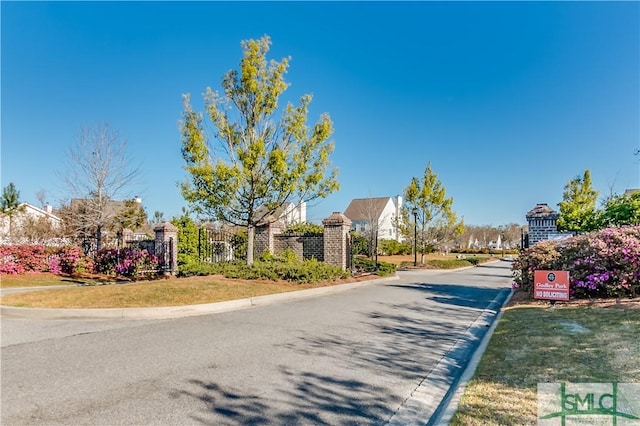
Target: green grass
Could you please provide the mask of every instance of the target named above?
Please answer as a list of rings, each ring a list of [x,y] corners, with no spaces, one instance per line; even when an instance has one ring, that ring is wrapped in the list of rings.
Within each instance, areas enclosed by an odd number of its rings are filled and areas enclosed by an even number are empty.
[[[474,377],[467,386],[451,425],[537,425],[537,384],[541,382],[596,382],[600,383],[619,382],[640,382],[640,300],[618,304],[612,303],[606,307],[565,305],[553,308],[541,304],[510,307],[505,311],[479,364]]]
[[[7,295],[0,297],[0,304],[8,306],[42,308],[112,308],[178,306],[218,302],[292,291],[317,287],[322,287],[357,281],[356,277],[336,280],[328,280],[312,284],[308,283],[297,283],[284,280],[231,279],[220,276],[195,276],[183,278],[174,277],[160,280],[122,284],[81,286],[62,289],[55,289]],[[49,285],[61,284],[60,280],[52,277]]]
[[[74,278],[48,273],[23,273],[25,274],[8,275],[4,274],[0,275],[0,288],[32,287],[67,285],[76,285],[80,283],[91,283],[93,284],[108,281],[113,281],[113,279],[79,278]]]

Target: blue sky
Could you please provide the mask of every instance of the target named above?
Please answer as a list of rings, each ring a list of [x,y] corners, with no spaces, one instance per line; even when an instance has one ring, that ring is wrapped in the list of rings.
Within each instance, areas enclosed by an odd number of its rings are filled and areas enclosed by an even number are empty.
[[[44,190],[54,207],[67,195],[58,173],[81,128],[107,122],[127,139],[133,163],[141,165],[140,185],[129,189],[131,195],[140,195],[150,216],[158,209],[168,218],[179,214],[185,203],[176,184],[185,178],[178,127],[184,93],[191,93],[193,105],[199,109],[206,86],[218,91],[223,73],[238,66],[242,53],[240,41],[269,35],[273,41],[270,58],[292,57],[286,80],[291,84],[281,104],[310,92],[314,96],[308,119],[314,123],[323,112],[329,113],[335,127],[333,164],[339,168],[340,191],[309,205],[308,219],[317,223],[334,211],[344,211],[352,198],[400,195],[413,177],[422,175],[428,161],[454,199],[454,209],[470,225],[525,223],[524,214],[541,201],[556,209],[566,182],[590,168],[594,186],[603,195],[640,187],[640,165],[633,153],[640,145],[640,2],[15,2],[1,1],[1,186],[14,182],[23,200],[37,204],[37,191]]]

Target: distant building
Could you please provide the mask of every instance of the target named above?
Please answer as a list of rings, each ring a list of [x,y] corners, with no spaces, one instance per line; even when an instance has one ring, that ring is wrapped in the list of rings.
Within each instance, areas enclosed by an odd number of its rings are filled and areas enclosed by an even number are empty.
[[[286,226],[297,223],[302,223],[306,222],[306,202],[303,201],[296,204],[292,202],[286,202],[272,214],[262,220],[262,222],[269,222],[280,221]],[[260,218],[267,212],[266,207],[260,205],[253,217]]]
[[[49,222],[53,229],[60,229],[62,226],[62,219],[54,214],[52,207],[48,204],[42,209],[25,202],[21,204],[21,209],[10,219],[8,215],[0,215],[0,238],[6,238],[10,237],[10,231],[15,234],[19,232],[22,226],[29,221],[34,221],[45,220]]]
[[[399,231],[396,220],[401,219],[402,199],[401,195],[393,197],[382,197],[353,199],[343,214],[352,221],[351,229],[360,233],[366,233],[372,229],[372,224],[377,222],[378,226],[378,238],[383,239],[390,239],[398,241],[404,240]]]

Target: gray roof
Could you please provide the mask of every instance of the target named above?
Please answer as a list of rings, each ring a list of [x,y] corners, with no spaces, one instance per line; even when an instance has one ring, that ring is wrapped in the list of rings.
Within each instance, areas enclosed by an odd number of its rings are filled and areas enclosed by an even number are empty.
[[[385,207],[391,198],[392,197],[376,197],[372,198],[353,199],[345,211],[344,210],[344,215],[353,221],[367,220],[373,218],[380,218]]]
[[[526,219],[537,218],[556,218],[560,215],[545,203],[539,203],[531,210],[526,214]]]

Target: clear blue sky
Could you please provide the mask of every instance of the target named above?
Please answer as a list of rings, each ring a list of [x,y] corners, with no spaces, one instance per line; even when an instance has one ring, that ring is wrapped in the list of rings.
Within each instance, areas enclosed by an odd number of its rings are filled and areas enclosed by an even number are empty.
[[[189,93],[198,109],[206,86],[219,90],[222,74],[238,66],[242,53],[240,41],[269,35],[273,41],[270,57],[277,60],[291,55],[286,99],[295,101],[306,92],[314,95],[309,118],[314,123],[322,112],[329,113],[335,126],[333,164],[339,168],[340,191],[309,206],[308,218],[316,223],[334,211],[344,211],[352,198],[400,195],[413,176],[421,176],[428,160],[454,200],[454,208],[470,225],[524,223],[524,214],[541,201],[556,209],[566,182],[590,168],[595,188],[603,195],[640,186],[640,165],[633,153],[640,145],[640,2],[89,2],[1,2],[1,75],[2,187],[13,181],[21,193],[21,200],[37,204],[36,192],[43,189],[54,206],[67,196],[57,173],[81,127],[107,122],[127,138],[134,163],[141,163],[141,185],[129,191],[141,197],[150,216],[158,209],[169,219],[186,206],[176,183],[185,178],[177,122],[182,111],[181,94]]]

